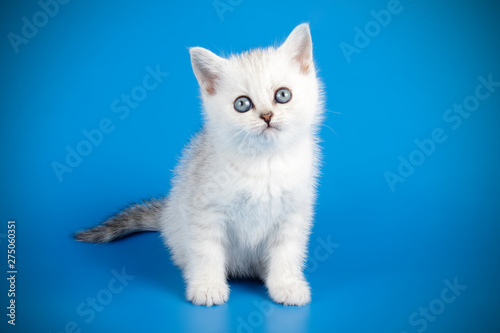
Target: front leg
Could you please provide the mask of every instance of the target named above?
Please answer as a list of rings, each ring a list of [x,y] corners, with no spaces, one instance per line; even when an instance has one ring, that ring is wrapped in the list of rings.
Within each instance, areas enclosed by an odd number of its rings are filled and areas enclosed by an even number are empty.
[[[297,213],[287,219],[280,227],[277,234],[271,240],[269,247],[269,255],[267,263],[265,281],[269,294],[274,301],[286,305],[304,305],[310,303],[311,299],[310,290],[309,286],[303,274],[303,270],[307,253],[307,244],[310,230],[311,218],[306,214],[299,214]]]
[[[190,246],[188,258],[184,272],[185,279],[187,283],[186,298],[194,304],[210,306],[224,303],[228,300],[229,292],[229,288],[226,279],[225,261],[226,256],[223,242],[224,238],[224,231],[220,217],[209,212],[203,212],[203,214],[198,214],[199,218],[193,218],[190,222],[189,236],[190,238]]]

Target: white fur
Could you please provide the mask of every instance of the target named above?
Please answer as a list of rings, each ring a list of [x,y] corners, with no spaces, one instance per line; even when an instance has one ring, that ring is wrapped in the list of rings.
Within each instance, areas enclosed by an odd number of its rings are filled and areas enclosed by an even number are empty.
[[[190,48],[193,69],[200,85],[205,121],[203,130],[191,141],[176,172],[171,192],[161,218],[162,234],[172,253],[174,261],[182,270],[187,285],[186,298],[194,303],[208,306],[226,302],[229,294],[228,277],[258,277],[264,281],[273,300],[288,305],[303,305],[310,302],[310,290],[302,272],[306,256],[308,239],[312,221],[318,158],[316,131],[322,115],[321,87],[315,71],[312,56],[312,44],[308,24],[297,26],[281,47],[252,51],[225,59],[217,56],[204,48]],[[245,113],[236,112],[232,103],[241,95],[250,97],[255,108]],[[292,91],[292,98],[286,105],[274,102],[275,90],[285,86]],[[273,111],[271,124],[277,127],[269,130],[259,114]]]

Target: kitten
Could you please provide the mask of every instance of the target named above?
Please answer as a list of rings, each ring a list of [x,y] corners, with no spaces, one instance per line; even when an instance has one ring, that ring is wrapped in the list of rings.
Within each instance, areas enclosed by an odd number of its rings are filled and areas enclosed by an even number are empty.
[[[201,47],[194,47],[189,50],[194,73],[199,83],[203,105],[204,126],[202,130],[192,139],[176,169],[171,192],[166,198],[133,205],[108,219],[105,223],[88,230],[78,232],[75,236],[77,240],[88,242],[107,242],[130,233],[146,230],[160,230],[176,264],[180,267],[187,285],[186,298],[195,304],[208,306],[225,303],[229,297],[228,277],[255,277],[263,280],[271,297],[275,302],[287,305],[304,305],[310,302],[310,289],[303,273],[312,218],[318,163],[317,127],[322,118],[322,89],[313,62],[311,34],[307,23],[296,27],[280,47],[254,50],[226,58],[222,58]]]

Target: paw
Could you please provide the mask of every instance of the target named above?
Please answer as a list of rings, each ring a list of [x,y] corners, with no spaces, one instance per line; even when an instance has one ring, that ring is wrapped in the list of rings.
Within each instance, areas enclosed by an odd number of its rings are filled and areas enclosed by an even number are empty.
[[[221,304],[227,302],[229,295],[229,288],[227,284],[192,284],[188,286],[186,296],[189,301],[196,305],[202,305],[209,306]]]
[[[311,295],[309,286],[306,281],[297,281],[295,282],[291,282],[279,284],[280,283],[275,283],[272,285],[268,286],[268,291],[271,297],[276,303],[280,303],[286,305],[293,305],[302,306],[307,304],[311,302]]]

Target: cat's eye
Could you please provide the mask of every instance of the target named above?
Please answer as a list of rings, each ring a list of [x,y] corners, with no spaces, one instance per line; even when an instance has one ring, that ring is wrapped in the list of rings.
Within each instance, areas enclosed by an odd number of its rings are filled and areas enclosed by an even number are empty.
[[[275,101],[279,103],[285,103],[289,102],[292,96],[291,92],[289,89],[285,88],[281,88],[277,90],[275,96]]]
[[[252,102],[249,97],[244,96],[240,96],[235,100],[234,105],[235,110],[239,112],[246,112],[250,110],[253,106]]]

